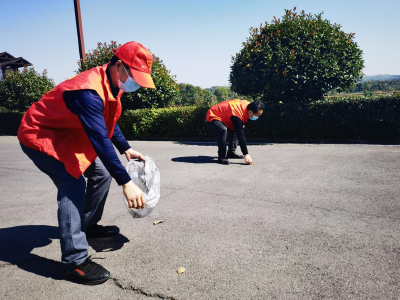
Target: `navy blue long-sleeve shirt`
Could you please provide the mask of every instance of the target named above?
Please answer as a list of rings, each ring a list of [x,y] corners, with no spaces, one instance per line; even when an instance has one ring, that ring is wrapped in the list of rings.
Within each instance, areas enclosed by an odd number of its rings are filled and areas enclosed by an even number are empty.
[[[108,135],[108,130],[107,130],[103,114],[104,106],[103,101],[99,95],[93,90],[77,90],[75,91],[68,91],[64,92],[63,97],[67,107],[70,111],[77,115],[95,151],[98,156],[112,177],[116,180],[119,185],[125,184],[131,180],[130,176],[122,165],[120,160],[114,149],[113,143],[118,150],[122,154],[131,147],[123,135],[118,125],[116,123],[111,141]]]
[[[244,125],[243,121],[239,118],[238,117],[233,115],[233,116],[230,118],[234,127],[235,131],[237,135],[238,141],[242,151],[243,155],[247,155],[248,154],[247,143],[245,138],[243,125]]]

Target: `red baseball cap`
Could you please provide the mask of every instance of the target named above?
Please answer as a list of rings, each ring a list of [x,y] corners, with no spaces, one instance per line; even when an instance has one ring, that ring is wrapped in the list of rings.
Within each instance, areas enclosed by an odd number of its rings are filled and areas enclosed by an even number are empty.
[[[153,55],[141,44],[133,41],[125,44],[116,49],[112,50],[114,54],[129,67],[135,81],[141,86],[147,88],[156,88],[154,84],[153,80],[151,76],[151,70],[153,62]]]

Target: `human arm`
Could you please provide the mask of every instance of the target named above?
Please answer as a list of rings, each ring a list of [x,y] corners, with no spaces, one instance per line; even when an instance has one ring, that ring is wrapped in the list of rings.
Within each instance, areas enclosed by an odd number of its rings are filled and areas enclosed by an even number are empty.
[[[145,161],[145,158],[137,151],[133,150],[125,138],[118,124],[116,124],[114,128],[113,137],[112,135],[111,141],[121,154],[125,154],[127,160],[138,158]],[[129,204],[129,207],[137,208],[138,207],[144,208],[145,204],[145,200],[143,192],[134,184],[131,179],[128,183],[122,185],[124,194]]]
[[[115,125],[115,126],[113,135],[111,139],[113,143],[121,154],[125,154],[127,160],[139,158],[140,160],[145,161],[144,157],[141,153],[136,151],[132,149],[122,133],[118,124]]]
[[[237,135],[238,141],[240,145],[242,153],[243,153],[246,164],[252,164],[252,159],[248,153],[247,144],[244,133],[244,125],[242,120],[236,116],[231,116],[231,120]]]
[[[132,181],[129,175],[122,165],[109,137],[103,114],[104,106],[103,101],[95,91],[91,90],[80,90],[78,91],[70,91],[64,93],[64,101],[67,107],[70,111],[78,116],[83,128],[89,139],[96,153],[110,174],[122,188],[130,207],[144,207],[145,201],[143,193]]]
[[[116,123],[114,129],[113,136],[111,137],[111,141],[121,154],[122,154],[131,147],[125,138],[118,124],[119,123]]]

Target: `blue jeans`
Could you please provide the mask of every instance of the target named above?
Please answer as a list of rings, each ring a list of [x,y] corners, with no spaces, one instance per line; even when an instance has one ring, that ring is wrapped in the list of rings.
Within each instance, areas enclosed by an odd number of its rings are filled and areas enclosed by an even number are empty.
[[[50,177],[58,190],[57,198],[58,206],[58,220],[60,231],[60,239],[62,256],[61,260],[64,270],[70,269],[84,262],[88,255],[88,245],[85,232],[86,227],[97,224],[101,219],[112,178],[98,157],[93,163],[92,163],[82,176],[77,179],[71,176],[66,170],[63,163],[44,153],[29,148],[20,143],[23,151],[34,163],[39,169]]]

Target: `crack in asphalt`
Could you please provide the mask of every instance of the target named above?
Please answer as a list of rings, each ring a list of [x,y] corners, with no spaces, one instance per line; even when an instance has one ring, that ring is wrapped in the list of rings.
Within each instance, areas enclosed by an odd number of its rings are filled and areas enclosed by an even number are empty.
[[[178,300],[175,298],[170,296],[166,296],[158,293],[149,293],[144,291],[144,290],[137,288],[133,286],[127,287],[123,286],[118,280],[118,279],[111,277],[110,279],[112,280],[117,287],[123,290],[127,290],[136,292],[138,294],[145,295],[143,296],[150,297],[165,300]],[[15,266],[20,267],[21,264],[26,264],[36,260],[44,260],[48,261],[48,259],[41,257],[34,257],[34,258],[23,260],[17,261],[19,262],[9,263],[9,262],[0,265],[0,269],[5,268],[11,266]],[[56,262],[57,261],[52,261],[52,263],[57,264],[55,265],[60,266],[60,263]]]
[[[161,294],[155,293],[148,293],[142,290],[143,289],[135,288],[134,286],[126,287],[121,284],[118,280],[118,279],[112,277],[109,279],[112,279],[115,285],[119,288],[123,290],[130,290],[147,297],[151,297],[159,299],[168,300],[177,300],[176,298],[168,296],[165,296]]]

